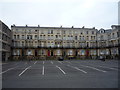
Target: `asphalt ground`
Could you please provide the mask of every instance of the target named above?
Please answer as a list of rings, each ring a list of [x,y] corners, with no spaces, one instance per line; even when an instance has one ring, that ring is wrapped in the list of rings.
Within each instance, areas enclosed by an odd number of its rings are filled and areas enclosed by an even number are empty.
[[[21,61],[7,62],[0,64],[1,66],[2,64],[2,72],[0,72],[0,73],[2,76],[2,88],[118,88],[118,72],[120,69],[118,66],[118,62],[120,61],[114,60],[108,60],[104,62],[105,61],[95,60],[68,60],[60,61],[51,60],[47,61]]]

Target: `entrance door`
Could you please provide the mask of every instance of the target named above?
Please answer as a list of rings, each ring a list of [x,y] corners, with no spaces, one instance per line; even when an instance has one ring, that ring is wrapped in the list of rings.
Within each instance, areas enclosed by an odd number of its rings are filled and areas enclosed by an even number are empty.
[[[53,51],[51,51],[51,56],[53,56]]]
[[[37,56],[37,50],[35,50],[35,56]]]
[[[22,48],[22,56],[24,56],[24,50]]]
[[[48,56],[50,56],[50,50],[48,50]]]
[[[86,56],[89,56],[89,50],[86,50]]]

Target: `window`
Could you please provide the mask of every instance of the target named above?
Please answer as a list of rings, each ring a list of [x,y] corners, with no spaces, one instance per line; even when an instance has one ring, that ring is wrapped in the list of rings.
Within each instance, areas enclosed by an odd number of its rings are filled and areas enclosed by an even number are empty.
[[[27,39],[32,39],[32,35],[27,35]]]
[[[41,42],[41,47],[44,47],[44,42]]]
[[[49,35],[51,33],[49,29],[48,32]]]
[[[110,37],[112,36],[108,35],[108,39],[112,38]]]
[[[69,50],[68,53],[68,55],[73,55],[73,51],[71,50]]]
[[[44,34],[43,30],[42,29],[41,34]]]
[[[24,35],[22,35],[22,39],[24,39]]]
[[[13,50],[13,55],[20,55],[20,51],[18,50]]]
[[[24,41],[22,41],[22,46],[24,46]]]
[[[96,37],[95,36],[91,36],[91,40],[95,40]]]
[[[58,35],[56,35],[56,38],[58,38]]]
[[[89,47],[89,42],[87,42],[87,47]]]
[[[75,31],[75,35],[76,34],[79,32]]]
[[[65,30],[64,32],[63,30],[63,34],[66,34]]]
[[[0,39],[2,39],[2,34],[0,32]]]
[[[32,50],[27,50],[27,55],[33,55]]]
[[[57,51],[56,55],[60,55],[60,50],[57,50]]]
[[[87,35],[86,40],[89,40],[89,36],[88,37]]]
[[[84,36],[83,35],[81,39],[84,40]]]
[[[51,30],[51,34],[53,34],[53,30]]]
[[[75,36],[75,40],[77,40],[77,36]]]
[[[86,34],[88,34],[88,31],[86,31]]]
[[[48,35],[48,39],[50,39],[50,35]]]
[[[116,37],[114,35],[116,34],[112,33],[112,38]]]
[[[41,51],[40,49],[38,54],[41,55],[45,55],[45,50],[42,49]]]
[[[85,55],[85,50],[80,50],[80,55]]]
[[[27,35],[27,39],[29,39],[29,35]]]
[[[35,35],[35,39],[39,38],[37,37],[39,36]]]
[[[17,35],[17,39],[19,39],[19,35]]]
[[[14,35],[14,39],[16,39],[16,35]]]
[[[60,30],[57,30],[57,34],[60,34]]]
[[[101,38],[102,41],[104,38],[102,34],[100,38]]]
[[[120,33],[118,31],[117,33],[117,37],[120,37]]]
[[[79,37],[81,41],[81,36],[79,36]]]
[[[30,28],[29,33],[31,33],[31,29]]]
[[[44,55],[44,50],[42,48],[41,53],[41,55]]]
[[[53,34],[53,30],[48,30],[48,34]]]
[[[94,34],[94,31],[92,31],[92,34]]]

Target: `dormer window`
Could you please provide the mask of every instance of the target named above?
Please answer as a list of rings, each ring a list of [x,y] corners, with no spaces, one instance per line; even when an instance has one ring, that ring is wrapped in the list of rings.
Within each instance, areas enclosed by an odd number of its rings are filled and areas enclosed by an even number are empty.
[[[100,33],[104,33],[106,31],[102,30],[101,29]]]
[[[116,27],[113,27],[113,29],[116,29]]]

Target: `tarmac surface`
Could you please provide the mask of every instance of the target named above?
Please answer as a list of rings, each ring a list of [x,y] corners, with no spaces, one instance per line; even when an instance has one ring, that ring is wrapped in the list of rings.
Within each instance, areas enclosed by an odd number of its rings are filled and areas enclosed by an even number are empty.
[[[120,61],[114,60],[101,61],[99,60],[67,60],[61,61],[53,60],[49,60],[47,61],[21,61],[7,62],[0,64],[1,66],[2,64],[2,72],[0,72],[0,73],[2,76],[2,88],[118,88],[118,72],[120,69],[118,66],[118,62]]]

